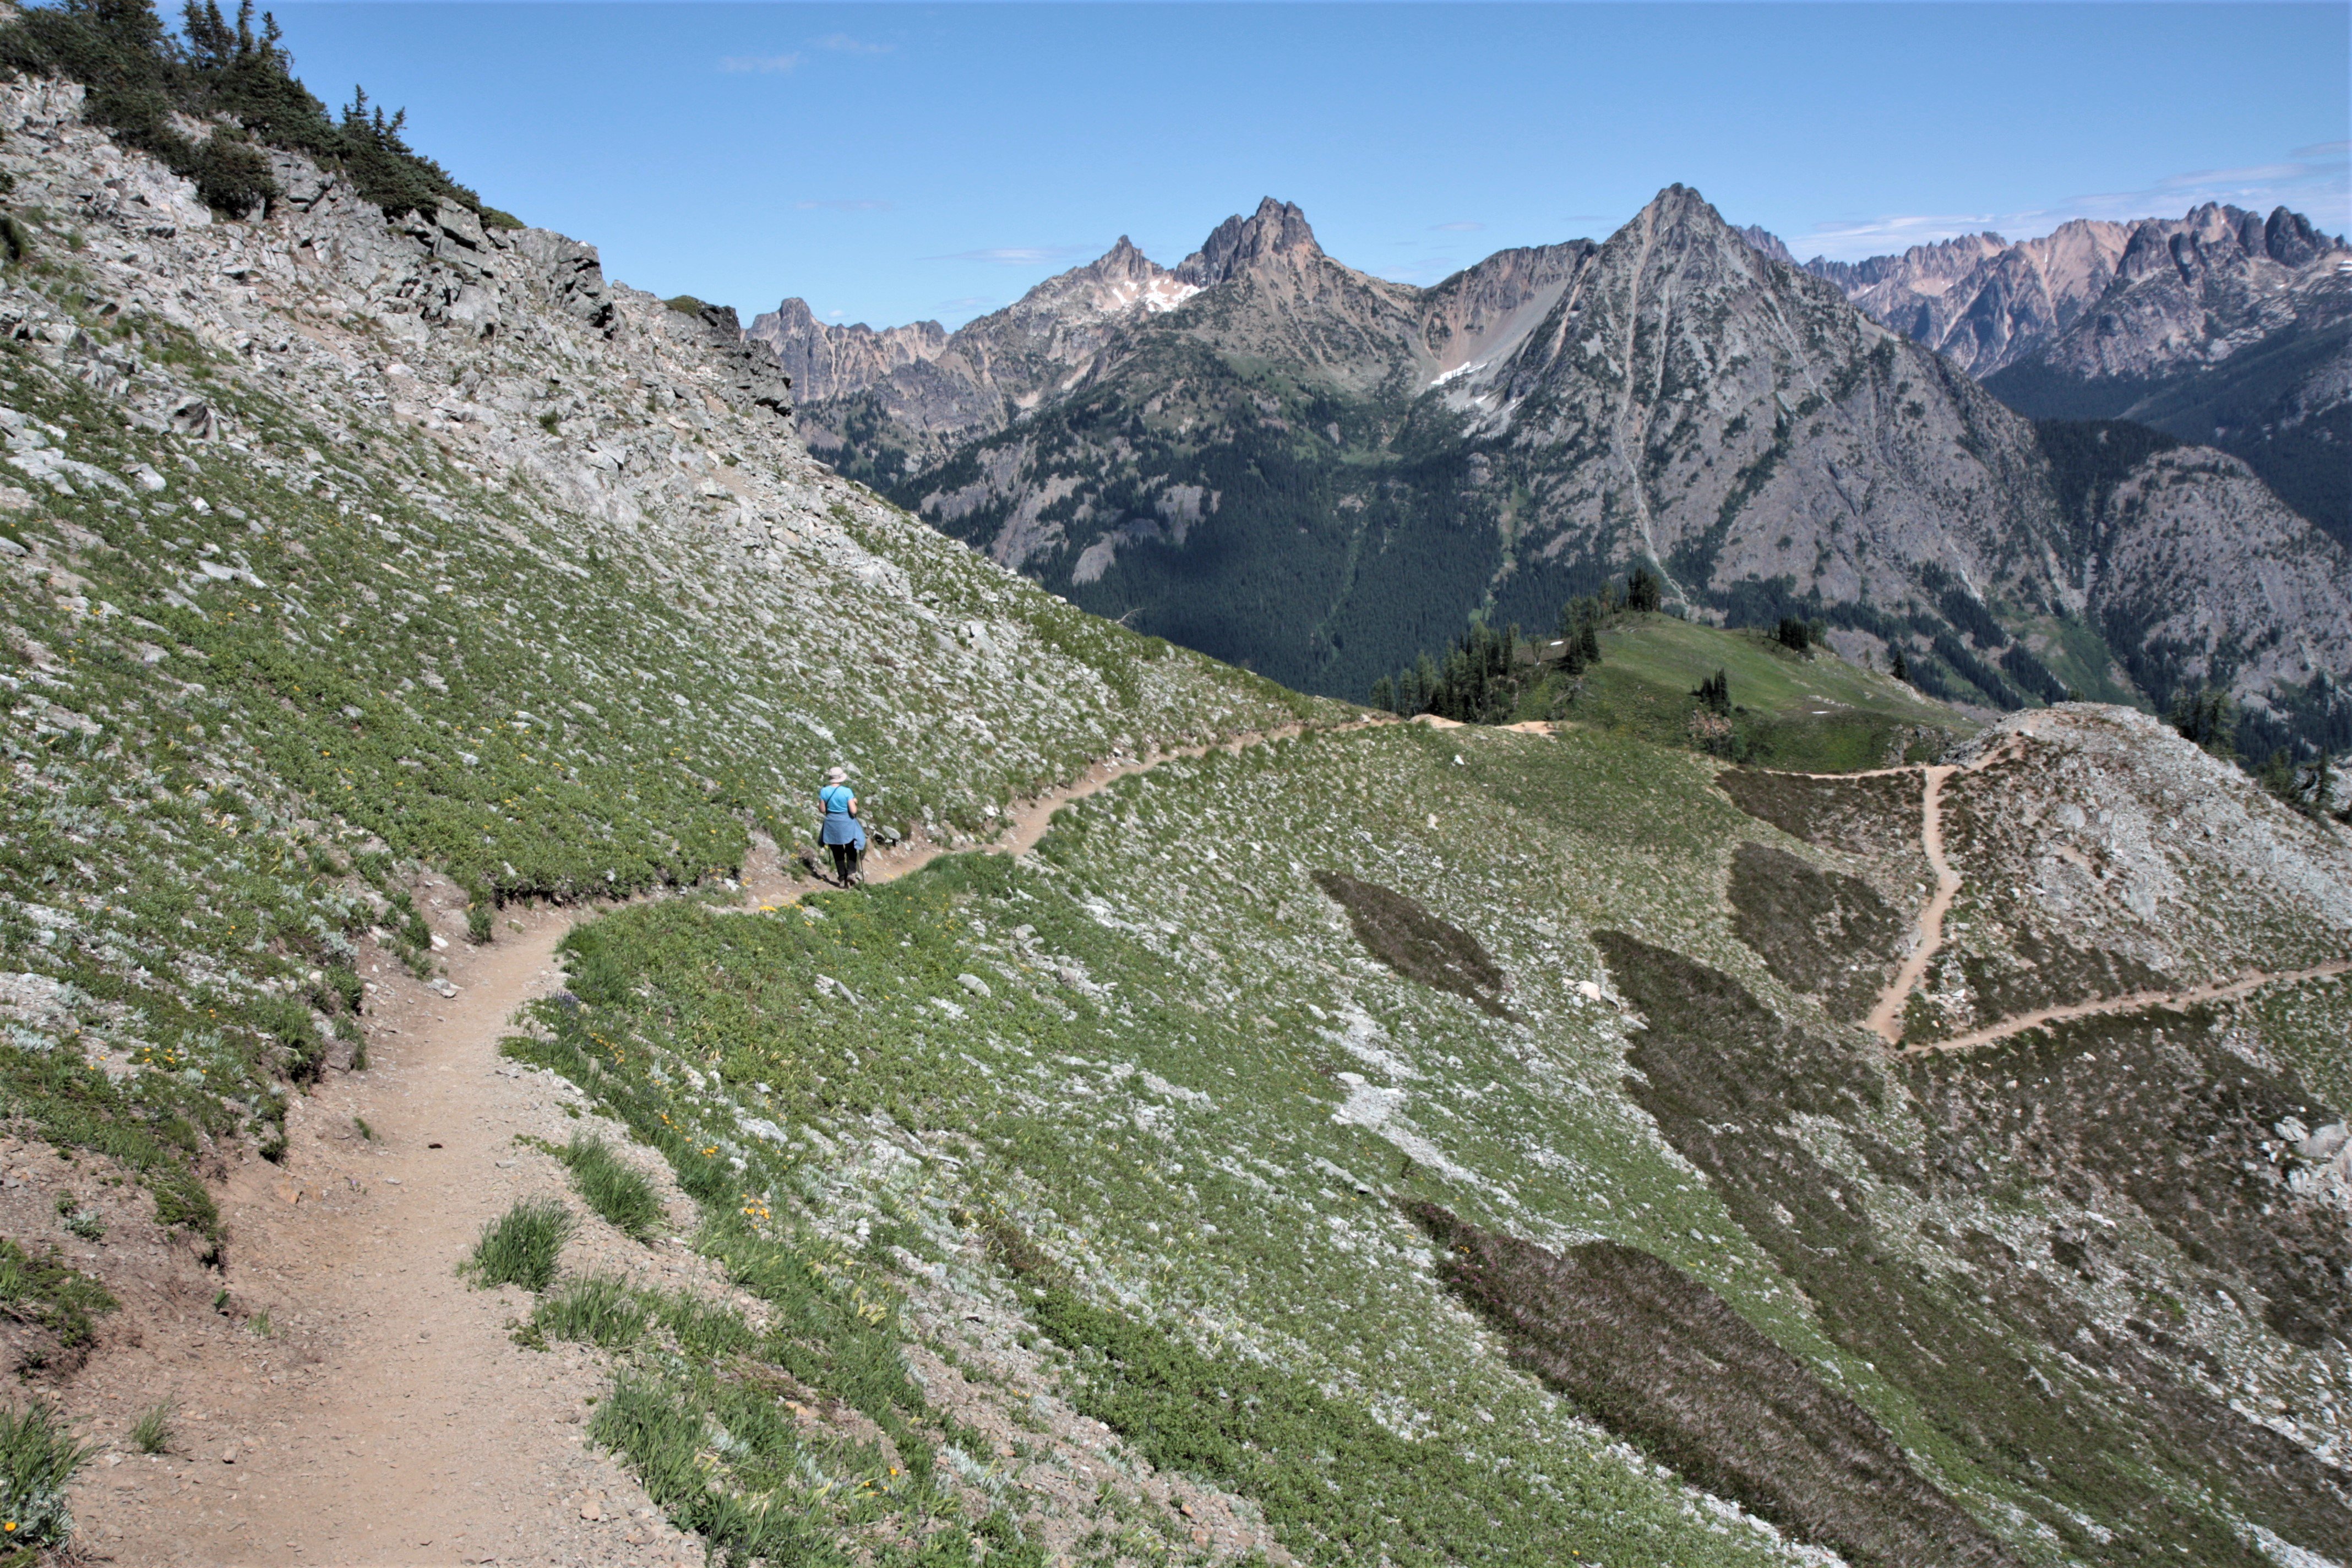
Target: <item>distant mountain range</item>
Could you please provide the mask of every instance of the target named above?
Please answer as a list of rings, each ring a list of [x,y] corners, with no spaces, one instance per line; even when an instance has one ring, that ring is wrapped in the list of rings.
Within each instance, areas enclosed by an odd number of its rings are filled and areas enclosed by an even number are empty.
[[[1883,663],[1895,648],[1930,691],[1990,706],[2132,689],[2160,703],[2181,685],[2227,685],[2253,710],[2257,740],[2352,727],[2333,684],[2352,676],[2352,557],[2234,457],[2137,424],[2034,423],[1969,373],[2114,394],[2122,376],[2149,387],[2316,333],[2347,252],[2296,218],[2084,228],[2014,247],[1987,237],[1850,267],[1795,265],[1770,235],[1733,229],[1695,191],[1673,186],[1610,238],[1501,252],[1428,289],[1372,278],[1325,255],[1297,207],[1272,200],[1226,222],[1177,268],[1160,268],[1128,243],[958,331],[826,326],[795,300],[751,325],[801,380],[803,435],[827,461],[1081,605],[1307,689],[1360,698],[1376,678],[1458,633],[1472,614],[1549,627],[1564,599],[1648,563],[1685,615],[1746,624],[1796,612],[1824,621],[1847,657]],[[2336,405],[2307,392],[2321,442],[2341,409],[2341,351]],[[2236,301],[2244,335],[2200,300]]]
[[[1994,233],[1969,236],[1851,264],[1817,258],[1803,265],[1879,321],[1942,353],[2017,410],[2037,417],[2127,418],[2242,457],[2289,503],[2344,542],[2352,543],[2352,249],[2283,206],[2268,216],[2209,203],[2178,220],[2072,221],[2042,237],[2011,244]],[[1760,229],[1746,229],[1749,243],[1781,260],[1794,260],[1780,239]]]

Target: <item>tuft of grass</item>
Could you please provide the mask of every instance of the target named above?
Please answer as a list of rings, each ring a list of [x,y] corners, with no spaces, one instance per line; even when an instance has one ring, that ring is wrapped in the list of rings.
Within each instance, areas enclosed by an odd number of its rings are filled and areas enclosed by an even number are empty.
[[[96,1449],[79,1441],[64,1426],[55,1407],[37,1400],[20,1411],[0,1410],[0,1528],[5,1528],[7,1546],[17,1548],[63,1544],[74,1529],[66,1493],[73,1476]]]
[[[265,1310],[256,1313],[248,1322],[247,1328],[255,1336],[267,1339],[274,1336],[274,1329],[268,1310]]]
[[[164,1400],[150,1407],[143,1413],[131,1429],[131,1440],[139,1452],[152,1455],[168,1452],[174,1438],[173,1419],[177,1411],[170,1400]]]
[[[626,1349],[635,1344],[645,1332],[650,1313],[646,1303],[620,1278],[607,1274],[570,1279],[541,1299],[530,1319],[529,1331],[541,1340],[562,1340],[586,1342],[609,1350]]]
[[[15,1241],[0,1237],[0,1314],[45,1328],[56,1334],[61,1346],[69,1350],[88,1342],[93,1336],[96,1318],[116,1309],[117,1301],[98,1281],[63,1263],[54,1249],[40,1258],[26,1254]]]
[[[576,1224],[571,1211],[559,1199],[520,1199],[507,1213],[486,1226],[474,1251],[460,1266],[460,1272],[472,1275],[478,1287],[488,1288],[512,1282],[534,1292],[545,1291],[553,1281],[561,1251]]]
[[[632,1238],[645,1241],[666,1215],[664,1207],[650,1180],[619,1158],[604,1138],[591,1133],[576,1132],[558,1155],[569,1168],[575,1189],[593,1210]]]
[[[365,1141],[375,1142],[378,1135],[363,1117],[354,1115],[352,1120],[354,1128]]]

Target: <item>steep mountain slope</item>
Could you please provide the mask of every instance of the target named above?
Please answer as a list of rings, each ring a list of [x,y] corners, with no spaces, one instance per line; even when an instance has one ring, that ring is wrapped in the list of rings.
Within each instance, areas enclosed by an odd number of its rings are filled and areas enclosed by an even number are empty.
[[[2071,221],[2044,237],[2011,244],[1992,234],[1965,237],[1853,264],[1814,259],[1805,268],[1832,282],[1875,319],[1946,354],[2017,410],[2037,417],[2130,419],[2243,458],[2284,500],[2344,542],[2352,543],[2352,404],[2346,392],[2352,353],[2352,251],[2283,206],[2268,216],[2210,203],[2177,220]],[[1790,259],[1777,237],[1743,230],[1764,253]]]
[[[2303,686],[2352,671],[2352,566],[2231,461],[2179,463],[2117,509],[2096,433],[2028,425],[1937,355],[1871,321],[1826,282],[1764,257],[1692,192],[1674,188],[1604,244],[1505,254],[1423,294],[1360,277],[1323,257],[1292,211],[1270,204],[1219,231],[1239,261],[1194,271],[1203,290],[1169,312],[1129,324],[1066,396],[890,490],[929,520],[1092,608],[1307,688],[1352,694],[1454,634],[1473,610],[1548,630],[1564,599],[1648,561],[1690,612],[1753,622],[1796,612],[1828,618],[1846,653],[1882,659],[1895,645],[1934,692],[2010,708],[2063,689],[2044,664],[2086,627],[2160,701],[2182,682],[2228,684],[2257,710],[2295,709]],[[2194,518],[2198,565],[2227,607],[2186,636],[2155,539],[2181,539]],[[1462,302],[1491,296],[1475,339],[1444,331]]]
[[[2129,418],[2241,457],[2287,502],[2347,544],[2352,544],[2352,250],[2282,207],[2265,222],[2235,209],[2208,207],[2177,226],[2140,225],[2135,229],[2109,288],[2073,327],[1988,380],[1988,388],[2018,409],[2039,416]]]
[[[646,894],[584,919],[566,945],[567,988],[531,1006],[509,1050],[542,1121],[604,1116],[669,1168],[675,1230],[621,1275],[586,1272],[579,1244],[468,1351],[608,1373],[584,1429],[550,1419],[507,1464],[604,1447],[714,1556],[828,1564],[1252,1562],[1642,1564],[2284,1563],[2352,1555],[2344,1271],[2352,1265],[2340,1043],[2352,1021],[2352,852],[2149,719],[2072,707],[2012,719],[1954,764],[1835,780],[1744,771],[1613,734],[1332,725],[1345,711],[1082,615],[825,471],[789,438],[781,370],[723,311],[684,312],[607,280],[587,246],[447,206],[388,221],[336,174],[278,153],[278,204],[233,222],[82,121],[79,88],[0,84],[16,261],[0,277],[9,788],[0,844],[0,1081],[14,1134],[72,1149],[85,1186],[123,1177],[195,1245],[125,1246],[81,1210],[6,1240],[13,1343],[61,1350],[74,1321],[29,1293],[144,1264],[177,1270],[155,1310],[196,1320],[247,1219],[213,1206],[221,1173],[258,1152],[309,1192],[317,1151],[285,1140],[285,1103],[327,1074],[363,1082],[364,954],[436,970],[414,891],[429,868],[470,886],[475,936],[506,942],[499,901]],[[1278,210],[1201,258],[1204,334],[1146,334],[1094,384],[1260,347],[1288,404],[1173,392],[1162,409],[1291,423],[1310,398],[1408,430],[1459,386],[1502,452],[1509,405],[1554,412],[1581,331],[1652,367],[1654,298],[1707,310],[1729,254],[1680,202],[1623,254],[1536,258],[1448,309],[1465,373],[1413,406],[1391,388],[1440,374],[1425,297],[1363,284],[1310,251]],[[969,850],[1041,784],[1194,742],[1073,803],[1024,857],[955,852],[890,885],[747,905],[737,876],[764,834],[790,855],[816,769],[844,759],[876,825]],[[141,1310],[74,1292],[137,1410],[176,1394],[222,1413],[242,1397],[126,1350]],[[2135,450],[2084,466],[2085,507],[2145,505],[2132,477],[2208,458]],[[1652,411],[1698,401],[1658,372],[1614,409],[1629,450],[1680,450]],[[1723,321],[1769,353],[1838,330],[1785,311],[1822,283]],[[452,1275],[462,1256],[369,1257],[347,1266]],[[1417,368],[1372,378],[1360,350],[1403,341]],[[74,1495],[87,1521],[132,1505],[112,1482]],[[18,1370],[71,1387],[69,1355]]]
[[[2040,238],[2012,244],[1990,232],[1916,247],[1903,254],[1842,264],[1816,257],[1804,269],[1832,282],[1876,320],[1937,351],[1979,378],[2038,352],[2072,324],[2105,292],[2133,231],[2132,225],[2077,219]],[[1764,247],[1769,253],[1791,261],[1785,249]]]
[[[1297,717],[1300,700],[1094,622],[940,540],[812,462],[791,439],[784,379],[724,311],[689,317],[603,279],[593,250],[543,231],[487,229],[458,206],[394,223],[302,158],[276,155],[284,200],[267,222],[222,222],[161,166],[79,122],[79,88],[19,81],[0,90],[12,229],[25,253],[0,279],[0,422],[7,447],[0,525],[10,776],[0,868],[0,965],[9,972],[0,1077],[18,1124],[125,1161],[164,1219],[216,1245],[221,1223],[196,1176],[249,1141],[281,1148],[286,1090],[359,1052],[357,952],[373,939],[430,968],[403,879],[424,858],[469,889],[484,939],[505,900],[633,892],[732,874],[756,831],[794,841],[809,780],[835,757],[856,769],[877,823],[942,838],[983,828],[1003,800],[1105,753]],[[92,1077],[49,1053],[60,1033],[77,1037]]]

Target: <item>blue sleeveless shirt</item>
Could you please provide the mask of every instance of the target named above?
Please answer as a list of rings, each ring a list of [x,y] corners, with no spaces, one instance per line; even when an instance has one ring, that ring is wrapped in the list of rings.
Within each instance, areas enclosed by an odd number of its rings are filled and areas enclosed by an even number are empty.
[[[855,792],[846,784],[833,784],[821,790],[819,797],[824,815],[821,842],[826,846],[853,845],[863,850],[866,841],[865,831],[857,819],[850,815],[849,808]]]

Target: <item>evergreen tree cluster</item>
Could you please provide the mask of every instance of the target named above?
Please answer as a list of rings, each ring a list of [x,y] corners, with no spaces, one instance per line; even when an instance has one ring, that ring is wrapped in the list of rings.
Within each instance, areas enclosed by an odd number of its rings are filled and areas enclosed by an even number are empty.
[[[257,29],[252,0],[244,0],[232,24],[215,0],[189,0],[183,12],[184,38],[168,34],[150,0],[61,0],[30,7],[0,31],[0,68],[11,76],[41,75],[75,81],[86,88],[86,115],[128,145],[154,154],[174,172],[194,181],[205,203],[226,215],[243,216],[280,194],[258,144],[303,153],[342,174],[390,218],[454,201],[496,225],[518,226],[404,142],[404,111],[388,116],[358,89],[338,120],[294,77],[278,25],[265,12]],[[194,141],[173,125],[174,114],[216,123],[209,137]]]
[[[1516,625],[1497,633],[1479,619],[1450,648],[1441,663],[1424,652],[1413,666],[1395,678],[1382,677],[1373,687],[1372,704],[1407,717],[1425,712],[1467,723],[1506,723],[1530,679],[1517,668],[1522,639]]]
[[[2166,720],[2178,732],[2214,756],[2231,760],[2236,756],[2237,711],[2235,702],[2227,691],[2211,686],[2196,690],[2184,687],[2176,695]]]
[[[1465,722],[1506,723],[1523,695],[1546,676],[1545,665],[1571,682],[1601,658],[1599,629],[1644,605],[1655,611],[1662,598],[1662,579],[1639,568],[1626,581],[1607,583],[1598,594],[1575,597],[1563,605],[1558,626],[1559,651],[1548,659],[1512,626],[1498,634],[1480,619],[1437,660],[1424,652],[1412,668],[1374,682],[1370,704],[1408,718],[1424,712]]]

